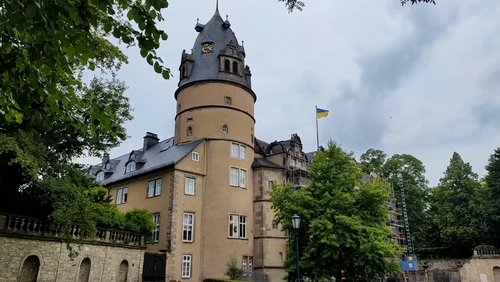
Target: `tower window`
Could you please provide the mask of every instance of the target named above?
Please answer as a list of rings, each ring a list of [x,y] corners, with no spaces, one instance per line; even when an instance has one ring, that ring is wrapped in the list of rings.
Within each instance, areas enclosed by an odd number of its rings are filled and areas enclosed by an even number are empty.
[[[225,96],[224,99],[224,104],[227,105],[232,105],[232,98],[228,96]]]
[[[182,66],[181,71],[181,76],[180,76],[182,80],[186,75],[186,67],[184,66]]]
[[[186,131],[187,136],[192,136],[193,132],[193,128],[190,126],[187,127],[187,133]]]
[[[221,128],[222,129],[220,130],[226,134],[228,134],[229,128],[228,130],[228,125],[227,124],[223,124]]]
[[[187,122],[193,122],[193,118],[192,117],[188,117],[190,118],[187,118]]]
[[[229,59],[225,59],[224,62],[224,71],[229,72],[230,72],[230,64],[231,64]]]
[[[234,61],[233,60],[232,67],[232,72],[236,74],[238,74],[238,62]]]

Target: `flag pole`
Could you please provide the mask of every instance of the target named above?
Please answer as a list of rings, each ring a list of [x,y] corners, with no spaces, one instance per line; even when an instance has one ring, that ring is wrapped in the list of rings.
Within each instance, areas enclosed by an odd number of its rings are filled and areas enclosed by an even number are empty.
[[[318,151],[319,149],[319,138],[318,123],[317,110],[317,106],[315,106],[316,112],[315,110],[316,128],[317,146]]]

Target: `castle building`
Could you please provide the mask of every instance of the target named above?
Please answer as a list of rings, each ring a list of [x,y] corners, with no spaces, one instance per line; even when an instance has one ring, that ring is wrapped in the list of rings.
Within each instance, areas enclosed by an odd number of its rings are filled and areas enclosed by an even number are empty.
[[[307,184],[307,167],[313,155],[304,153],[300,137],[294,133],[288,140],[267,143],[254,137],[255,124],[254,107],[257,97],[252,89],[250,68],[245,63],[246,54],[243,46],[239,44],[228,20],[223,20],[216,8],[215,15],[204,25],[197,22],[195,29],[198,34],[191,53],[183,51],[179,68],[180,80],[174,96],[176,100],[175,132],[173,137],[160,141],[157,135],[149,132],[145,135],[142,148],[116,158],[104,157],[101,164],[91,167],[89,173],[109,189],[109,194],[121,212],[137,208],[147,209],[152,213],[155,226],[148,252],[152,254],[162,254],[166,259],[159,274],[165,276],[165,281],[202,281],[207,278],[223,278],[229,261],[234,257],[248,279],[267,281],[282,281],[286,274],[284,268],[288,238],[275,221],[269,194],[273,184],[287,181],[298,187]],[[144,270],[150,269],[155,262],[145,258]]]

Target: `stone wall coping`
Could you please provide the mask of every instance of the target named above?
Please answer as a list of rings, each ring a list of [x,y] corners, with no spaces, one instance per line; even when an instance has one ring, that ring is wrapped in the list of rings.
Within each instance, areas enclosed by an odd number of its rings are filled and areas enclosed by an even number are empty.
[[[28,239],[35,239],[47,241],[63,241],[68,240],[68,237],[64,236],[60,227],[50,223],[48,220],[41,219],[2,213],[0,216],[0,235],[7,237],[12,237]],[[144,235],[125,231],[102,228],[98,228],[92,239],[80,239],[83,232],[77,224],[71,226],[69,233],[69,238],[71,242],[96,245],[100,245],[138,249],[147,249],[146,245]]]

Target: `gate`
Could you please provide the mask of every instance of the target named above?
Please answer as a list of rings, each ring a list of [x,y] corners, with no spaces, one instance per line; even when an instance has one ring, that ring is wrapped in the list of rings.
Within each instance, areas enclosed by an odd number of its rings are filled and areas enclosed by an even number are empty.
[[[144,257],[143,272],[142,276],[143,278],[143,282],[164,282],[166,278],[166,253],[145,253]]]

